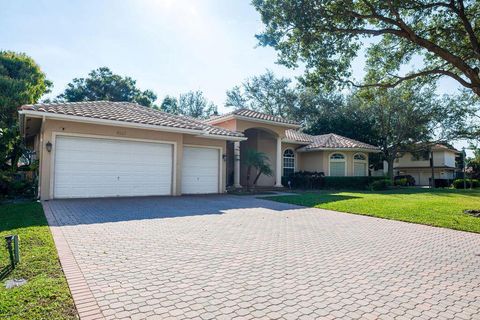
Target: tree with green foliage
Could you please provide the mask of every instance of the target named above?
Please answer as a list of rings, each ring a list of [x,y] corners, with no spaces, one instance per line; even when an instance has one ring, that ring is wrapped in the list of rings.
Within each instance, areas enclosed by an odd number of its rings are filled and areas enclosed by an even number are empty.
[[[216,105],[212,102],[207,100],[204,96],[202,91],[190,91],[180,95],[178,101],[178,109],[177,114],[189,116],[194,118],[205,119],[209,117],[218,113]]]
[[[244,108],[253,110],[272,115],[294,120],[296,118],[297,94],[295,89],[291,87],[291,80],[287,78],[277,78],[272,71],[269,70],[264,74],[252,77],[243,82],[241,86],[236,86],[227,92],[227,99],[225,105],[229,107],[233,107],[237,109]]]
[[[10,51],[0,51],[0,162],[0,170],[7,170],[16,171],[19,160],[25,150],[19,133],[18,122],[18,108],[22,105],[35,103],[41,98],[43,94],[47,93],[52,84],[47,80],[45,75],[33,59],[22,53],[17,53]]]
[[[299,100],[299,116],[298,120],[304,123],[304,132],[315,135],[334,133],[364,142],[369,143],[376,143],[378,139],[377,133],[374,129],[375,123],[373,118],[361,108],[363,102],[352,94],[349,95],[335,94],[323,92],[316,92],[308,88],[300,91]]]
[[[480,148],[476,146],[473,145],[469,148],[473,150],[473,157],[467,158],[466,161],[466,168],[468,169],[468,173],[467,177],[473,179],[480,179]]]
[[[450,125],[451,131],[457,139],[462,139],[469,140],[476,143],[480,143],[480,100],[467,94],[460,94],[448,98],[452,104],[463,106],[463,110],[459,112],[467,115],[463,122],[457,122]]]
[[[160,109],[161,111],[173,114],[178,114],[179,110],[178,109],[178,101],[175,97],[167,95],[163,100],[160,106]]]
[[[385,89],[370,88],[361,90],[353,99],[360,99],[361,109],[365,117],[370,118],[373,124],[374,135],[378,141],[367,141],[374,145],[379,146],[388,165],[388,177],[393,180],[393,166],[394,160],[407,150],[409,150],[419,142],[429,142],[440,139],[445,127],[443,123],[449,122],[457,106],[436,96],[434,86],[425,86],[411,82],[407,82],[395,88]]]
[[[323,86],[330,88],[347,83],[364,86],[373,86],[387,88],[397,86],[405,81],[416,79],[433,82],[442,77],[448,77],[456,81],[472,94],[480,98],[480,2],[473,0],[405,0],[399,1],[387,0],[253,0],[253,5],[261,15],[265,30],[257,36],[261,45],[274,47],[279,52],[279,62],[289,67],[296,67],[300,64],[305,67],[304,82],[315,88]],[[353,83],[351,69],[352,61],[365,48],[368,73],[362,84]],[[404,72],[406,66],[410,71]]]
[[[257,151],[253,149],[247,149],[244,158],[244,163],[247,167],[247,174],[246,179],[247,189],[250,189],[250,185],[252,170],[256,169],[256,175],[251,186],[255,187],[259,179],[262,174],[269,176],[273,176],[273,171],[269,163],[269,158],[265,153]]]
[[[157,97],[153,91],[149,90],[141,91],[136,85],[136,81],[130,77],[125,77],[115,74],[108,67],[102,67],[90,72],[87,78],[75,78],[72,82],[68,84],[64,92],[58,96],[58,100],[70,102],[93,101],[105,100],[110,101],[118,101],[133,102],[148,107],[153,107]]]

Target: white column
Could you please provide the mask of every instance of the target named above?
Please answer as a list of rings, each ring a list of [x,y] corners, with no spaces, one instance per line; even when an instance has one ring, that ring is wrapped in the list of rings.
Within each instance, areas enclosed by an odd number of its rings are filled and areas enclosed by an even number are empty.
[[[279,137],[277,137],[276,156],[276,165],[275,172],[276,180],[275,187],[283,187],[282,182],[281,184],[282,170],[282,157],[281,138]]]
[[[240,188],[242,187],[240,183],[240,143],[241,142],[237,141],[235,142],[234,143],[234,187],[236,188]]]

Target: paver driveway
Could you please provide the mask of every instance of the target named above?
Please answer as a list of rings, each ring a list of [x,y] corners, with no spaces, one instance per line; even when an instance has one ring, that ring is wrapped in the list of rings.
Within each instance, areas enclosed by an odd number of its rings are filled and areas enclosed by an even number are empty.
[[[187,196],[183,197],[80,200],[55,200],[44,204],[58,242],[63,234],[96,303],[91,303],[93,309],[98,304],[105,318],[160,319],[172,318],[225,319],[242,318],[289,319],[348,318],[359,319],[480,319],[480,235],[444,229],[289,205],[249,197],[231,196]],[[64,256],[62,263],[72,263]],[[75,285],[79,278],[68,281]]]

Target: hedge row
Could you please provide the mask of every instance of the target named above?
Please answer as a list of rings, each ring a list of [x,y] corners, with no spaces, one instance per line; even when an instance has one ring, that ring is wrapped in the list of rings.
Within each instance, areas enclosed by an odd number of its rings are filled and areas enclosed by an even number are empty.
[[[326,176],[322,173],[301,171],[303,172],[297,172],[287,177],[282,177],[282,184],[285,186],[289,186],[288,182],[290,181],[290,187],[297,189],[366,189],[375,181],[385,180],[385,177],[374,177],[370,176],[358,177],[340,177]]]
[[[463,189],[464,187],[466,185],[466,188],[476,188],[480,187],[480,180],[474,179],[457,179],[453,181],[453,187],[457,189]],[[464,186],[464,181],[465,183],[465,185]]]

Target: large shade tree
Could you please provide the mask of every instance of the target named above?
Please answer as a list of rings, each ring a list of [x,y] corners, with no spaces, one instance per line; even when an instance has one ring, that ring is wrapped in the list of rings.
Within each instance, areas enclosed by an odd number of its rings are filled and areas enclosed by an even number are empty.
[[[142,91],[137,86],[136,81],[130,77],[125,77],[113,73],[108,67],[102,67],[90,72],[86,78],[75,78],[67,86],[64,92],[58,96],[58,100],[70,102],[93,101],[105,100],[110,101],[119,101],[134,102],[147,107],[153,107],[157,97],[153,91],[149,90]]]
[[[352,82],[351,73],[352,60],[365,48],[367,65],[369,72],[363,83],[354,85],[386,87],[394,87],[405,81],[418,78],[433,82],[442,76],[453,79],[475,96],[480,98],[480,1],[474,0],[296,0],[253,0],[253,5],[261,15],[265,30],[257,36],[261,45],[274,47],[279,52],[279,61],[290,68],[300,64],[306,68],[304,81],[315,87],[324,86],[332,88],[336,85]]]
[[[378,140],[369,142],[380,147],[384,159],[388,164],[388,176],[393,179],[393,162],[405,151],[412,150],[420,142],[428,144],[434,141],[443,139],[451,134],[450,126],[455,126],[455,122],[462,122],[465,115],[464,106],[453,103],[448,99],[436,96],[434,86],[423,86],[414,82],[410,82],[393,89],[365,89],[358,92],[354,99],[359,99],[361,104],[361,112],[373,122],[373,136]]]
[[[471,178],[476,179],[480,179],[480,148],[477,147],[472,145],[471,148],[473,152],[473,156],[472,157],[467,159],[467,165],[466,163],[469,172],[468,177]]]
[[[366,112],[361,107],[363,102],[354,95],[346,95],[323,92],[318,92],[305,88],[299,92],[299,113],[298,120],[304,124],[305,132],[314,135],[334,133],[364,142],[373,144],[377,142],[378,138],[378,133],[375,129],[375,120]]]
[[[292,87],[290,79],[276,77],[272,71],[268,71],[261,75],[252,77],[244,81],[240,86],[236,86],[227,92],[226,106],[238,109],[245,108],[288,119],[294,119],[298,116],[296,107],[297,105],[297,93],[294,87]]]
[[[18,122],[18,108],[22,105],[35,103],[48,91],[51,86],[51,82],[47,80],[45,75],[33,59],[22,53],[17,53],[10,51],[0,51],[0,162],[0,169],[4,170],[7,169],[15,171],[19,160],[25,150],[19,133]]]
[[[168,95],[163,99],[163,100],[160,106],[160,110],[169,113],[174,114],[178,114],[179,112],[178,105],[178,101],[175,97]]]
[[[176,113],[179,114],[189,116],[195,118],[205,119],[209,117],[218,113],[216,105],[212,102],[206,99],[202,91],[190,91],[180,95],[178,100]]]

